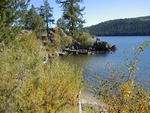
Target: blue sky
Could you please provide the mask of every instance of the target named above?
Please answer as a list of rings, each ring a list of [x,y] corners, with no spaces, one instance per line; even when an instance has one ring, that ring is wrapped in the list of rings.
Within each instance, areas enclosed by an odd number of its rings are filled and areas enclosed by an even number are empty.
[[[86,20],[86,24],[85,22],[84,26],[88,26],[92,25],[97,24],[104,21],[116,19],[125,18],[129,18],[143,16],[150,16],[150,0],[84,0],[82,4],[81,2],[81,6],[85,6],[86,8],[84,12],[84,19]],[[53,8],[54,13],[54,17],[56,20],[62,16],[62,12],[61,9],[58,4],[55,3],[55,0],[48,0],[52,8],[53,6],[54,10]],[[31,4],[33,4],[37,7],[43,4],[43,0],[31,0]]]

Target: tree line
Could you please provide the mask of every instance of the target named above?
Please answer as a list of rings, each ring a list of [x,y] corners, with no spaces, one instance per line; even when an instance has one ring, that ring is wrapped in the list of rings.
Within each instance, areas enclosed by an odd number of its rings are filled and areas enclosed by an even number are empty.
[[[95,25],[85,28],[87,30],[93,35],[97,35],[102,36],[100,35],[109,36],[126,36],[143,35],[150,35],[150,16],[146,16],[148,17],[142,17],[127,19],[122,19],[112,20],[100,23],[96,25]]]
[[[30,0],[2,0],[4,1],[0,1],[0,26],[4,28],[3,30],[8,29],[8,28],[12,30],[11,31],[17,28],[23,29],[27,29],[32,30],[38,32],[45,31],[46,29],[47,33],[47,37],[48,36],[49,28],[50,30],[52,24],[54,24],[55,20],[53,16],[53,9],[48,1],[49,0],[43,0],[44,4],[39,7],[35,7],[33,4],[30,9],[28,9],[30,2]],[[82,9],[79,4],[83,0],[56,0],[56,3],[62,8],[63,12],[62,17],[56,21],[58,27],[63,29],[63,30],[66,34],[71,36],[75,38],[76,37],[78,37],[82,30],[83,24],[85,22],[82,17],[83,17],[83,13],[84,7]],[[6,30],[7,32],[8,34],[8,30]],[[2,35],[6,35],[6,32],[5,34]],[[1,41],[3,40],[1,39],[0,39]]]

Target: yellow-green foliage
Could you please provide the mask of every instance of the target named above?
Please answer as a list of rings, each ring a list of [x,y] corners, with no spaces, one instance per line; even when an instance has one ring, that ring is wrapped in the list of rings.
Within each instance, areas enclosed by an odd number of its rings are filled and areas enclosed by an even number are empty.
[[[108,105],[108,112],[113,113],[119,113],[117,112],[124,113],[149,113],[150,99],[150,92],[145,90],[141,87],[134,81],[127,81],[129,82],[125,82],[117,86],[116,85],[116,90],[113,91],[113,93],[111,89],[108,88],[100,92],[104,94],[103,98],[104,102]],[[106,85],[109,83],[105,84]]]
[[[25,49],[31,52],[36,52],[34,51],[38,52],[40,49],[40,40],[37,39],[35,32],[30,33],[22,34],[21,34],[16,37],[20,40],[20,43],[24,49]]]
[[[78,43],[79,41],[80,43],[82,48],[86,48],[94,44],[95,41],[92,39],[90,34],[86,33],[85,33],[81,35],[77,38]]]
[[[109,106],[108,112],[113,113],[149,113],[150,111],[150,90],[146,89],[139,84],[135,79],[135,73],[138,69],[137,65],[139,61],[138,58],[140,53],[147,47],[149,42],[145,42],[147,43],[142,44],[135,52],[133,59],[127,64],[128,68],[128,73],[127,73],[123,71],[119,72],[119,70],[113,72],[108,76],[111,78],[107,79],[102,79],[100,82],[99,94],[107,105]]]
[[[67,105],[73,106],[77,105],[78,102],[77,95],[81,89],[80,84],[81,86],[80,82],[81,72],[76,69],[73,67],[69,67],[69,65],[61,63],[55,62],[48,66],[44,66],[44,69],[40,69],[39,75],[36,75],[36,77],[31,77],[34,75],[30,75],[30,76],[26,81],[21,90],[19,95],[17,96],[17,100],[19,100],[20,110],[22,110],[28,112],[31,110],[31,112],[40,113],[50,112],[53,113],[60,111]],[[32,107],[32,111],[31,109]]]
[[[66,109],[73,107],[77,105],[78,101],[77,95],[81,89],[81,80],[82,70],[81,70],[75,66],[71,66],[68,64],[57,61],[53,61],[52,60],[50,64],[43,64],[42,58],[39,53],[39,51],[37,51],[31,47],[29,47],[33,45],[28,46],[28,45],[25,38],[25,40],[21,40],[19,43],[14,46],[9,47],[5,47],[0,53],[0,112],[5,113],[9,113],[7,112],[14,113],[49,113],[47,112],[54,113],[59,112]],[[21,43],[21,46],[17,45]]]
[[[54,40],[55,46],[59,49],[63,49],[67,46],[71,45],[72,43],[72,37],[65,34],[62,29],[58,28],[54,29],[56,30],[54,36]]]

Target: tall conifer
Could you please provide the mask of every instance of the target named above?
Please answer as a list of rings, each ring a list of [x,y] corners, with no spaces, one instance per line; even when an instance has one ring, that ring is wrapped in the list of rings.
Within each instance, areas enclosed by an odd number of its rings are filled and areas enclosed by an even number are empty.
[[[74,37],[75,38],[77,38],[78,37],[83,26],[84,21],[85,22],[82,18],[83,17],[83,13],[81,12],[83,12],[85,8],[83,7],[82,9],[79,4],[82,0],[56,0],[57,3],[61,4],[61,6],[63,9],[63,19],[65,20],[66,24],[67,34],[68,34]]]
[[[40,16],[42,17],[46,24],[47,36],[48,36],[50,25],[54,23],[53,12],[52,8],[53,10],[52,6],[51,8],[49,3],[48,0],[44,0],[44,5],[40,7]]]

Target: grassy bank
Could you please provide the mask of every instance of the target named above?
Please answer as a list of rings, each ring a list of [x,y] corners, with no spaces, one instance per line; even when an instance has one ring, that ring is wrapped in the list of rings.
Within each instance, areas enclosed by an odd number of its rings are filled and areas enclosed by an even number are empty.
[[[40,45],[34,34],[29,34],[28,37],[20,35],[12,44],[6,45],[1,44],[0,61],[0,98],[0,112],[7,113],[9,112],[14,113],[21,113],[19,112],[28,113],[46,113],[44,112],[56,113],[69,110],[76,110],[76,108],[78,101],[77,95],[81,89],[82,70],[75,66],[70,65],[66,63],[55,60],[55,61],[51,60],[50,63],[43,64],[43,51],[40,50]]]

